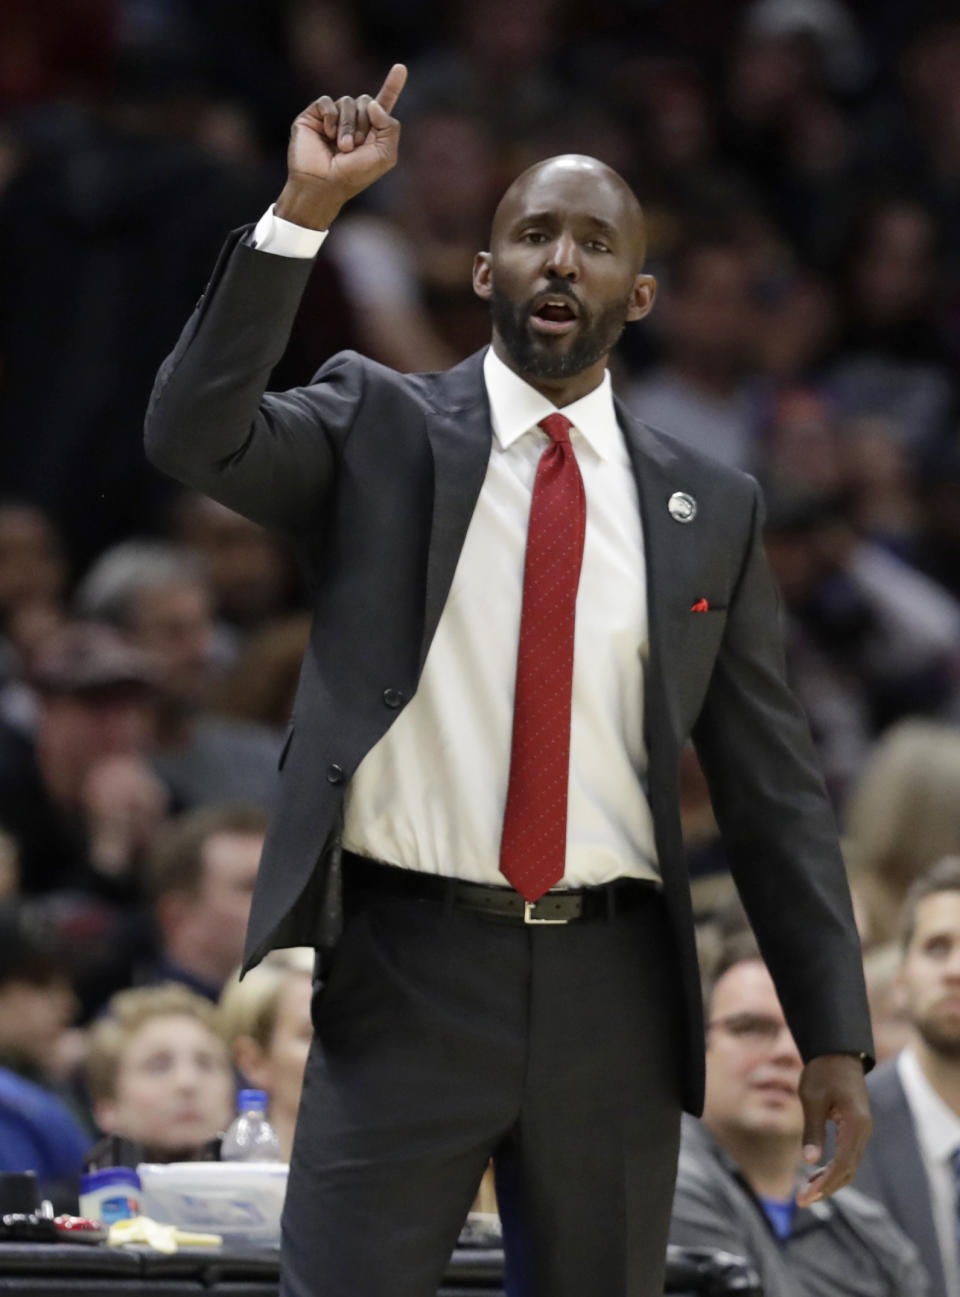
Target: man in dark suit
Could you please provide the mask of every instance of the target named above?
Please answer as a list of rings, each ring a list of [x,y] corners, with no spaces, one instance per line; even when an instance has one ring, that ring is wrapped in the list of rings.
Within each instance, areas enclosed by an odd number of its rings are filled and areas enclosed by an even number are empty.
[[[285,1297],[425,1297],[433,1293],[487,1159],[495,1159],[511,1291],[542,1297],[653,1297],[661,1288],[681,1111],[702,1104],[703,1034],[697,965],[677,806],[677,755],[694,736],[737,878],[803,1058],[807,1156],[817,1159],[828,1117],[840,1124],[840,1150],[807,1189],[808,1201],[850,1180],[870,1126],[862,1066],[872,1050],[859,950],[832,820],[801,712],[784,684],[774,591],[764,563],[757,485],[633,421],[611,394],[606,360],[624,325],[650,311],[656,283],[643,272],[643,214],[623,180],[596,160],[568,154],[531,168],[507,190],[474,270],[474,290],[492,305],[493,346],[444,374],[399,375],[350,352],[332,358],[306,388],[264,396],[319,245],[342,204],[395,164],[400,126],[390,115],[407,73],[395,65],[376,99],[318,99],[293,124],[285,189],[254,230],[231,237],[202,300],[158,378],[147,419],[147,450],[156,465],[260,522],[293,533],[312,578],[315,620],[283,752],[280,801],[268,833],[248,931],[247,968],[278,944],[315,944],[323,968],[284,1217]]]
[[[960,857],[946,857],[916,881],[903,906],[903,959],[897,982],[897,994],[913,1028],[913,1041],[894,1058],[880,1065],[868,1080],[876,1131],[861,1164],[855,1183],[863,1192],[880,1200],[917,1249],[930,1278],[931,1297],[954,1297],[960,1290],[960,1259],[958,1255],[958,1227],[960,1172]]]

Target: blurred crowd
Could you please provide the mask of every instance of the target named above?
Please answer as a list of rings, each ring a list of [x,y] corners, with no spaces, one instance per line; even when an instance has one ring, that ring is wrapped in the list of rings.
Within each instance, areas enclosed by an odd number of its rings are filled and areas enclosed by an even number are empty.
[[[141,425],[152,378],[199,294],[227,229],[255,220],[280,189],[289,121],[311,97],[373,91],[394,59],[409,64],[400,166],[340,216],[317,263],[273,387],[305,382],[328,354],[350,346],[402,370],[446,368],[488,340],[488,310],[470,291],[470,268],[502,189],[526,164],[557,152],[589,152],[620,170],[643,202],[660,299],[649,323],[627,330],[614,357],[615,388],[640,418],[758,476],[765,490],[767,553],[781,590],[790,677],[807,710],[843,832],[883,1056],[895,1055],[911,1029],[896,985],[904,898],[917,878],[960,847],[960,17],[954,4],[884,0],[410,0],[401,6],[370,0],[6,0],[0,11],[0,1064],[70,1109],[85,1139],[121,1130],[147,1145],[183,1149],[222,1128],[232,1092],[230,1061],[252,1082],[271,1076],[274,1048],[301,1059],[309,1033],[309,967],[283,955],[245,1005],[232,982],[307,627],[304,588],[285,541],[154,473],[141,453]],[[693,752],[684,755],[683,811],[706,964],[715,957],[732,886]],[[157,1078],[164,1068],[223,1080],[171,1114],[136,1088]],[[289,1094],[274,1116],[285,1146],[293,1123]],[[163,1130],[130,1128],[126,1111],[157,1118]],[[206,1013],[227,987],[221,1017]]]

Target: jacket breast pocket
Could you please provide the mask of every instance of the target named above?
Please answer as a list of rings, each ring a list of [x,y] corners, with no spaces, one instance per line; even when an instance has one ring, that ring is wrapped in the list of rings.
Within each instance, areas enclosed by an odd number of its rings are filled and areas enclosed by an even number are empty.
[[[688,736],[700,712],[724,635],[727,614],[725,608],[718,607],[702,612],[687,612],[673,620],[671,640],[664,658],[668,691],[675,700],[677,717],[683,739]]]

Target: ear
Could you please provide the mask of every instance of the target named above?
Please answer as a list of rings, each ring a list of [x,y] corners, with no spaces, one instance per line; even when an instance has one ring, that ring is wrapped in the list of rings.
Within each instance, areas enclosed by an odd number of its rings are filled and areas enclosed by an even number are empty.
[[[656,280],[652,275],[644,274],[638,274],[635,279],[627,314],[627,321],[632,322],[642,319],[651,311],[656,295],[657,285]]]
[[[232,1048],[235,1063],[242,1075],[257,1088],[269,1088],[265,1083],[269,1080],[270,1067],[261,1046],[249,1035],[241,1035],[234,1040]]]
[[[481,251],[476,254],[473,269],[472,279],[473,291],[482,300],[489,301],[492,294],[492,281],[491,256],[489,252]]]

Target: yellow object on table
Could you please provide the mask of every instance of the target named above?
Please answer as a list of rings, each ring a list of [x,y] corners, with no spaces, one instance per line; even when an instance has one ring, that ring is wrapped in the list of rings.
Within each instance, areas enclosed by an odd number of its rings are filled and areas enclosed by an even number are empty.
[[[166,1254],[175,1253],[179,1247],[218,1246],[222,1244],[222,1238],[219,1234],[191,1232],[179,1229],[174,1226],[160,1223],[144,1216],[138,1216],[117,1221],[110,1225],[107,1240],[108,1246],[122,1246],[128,1244],[146,1245]]]

